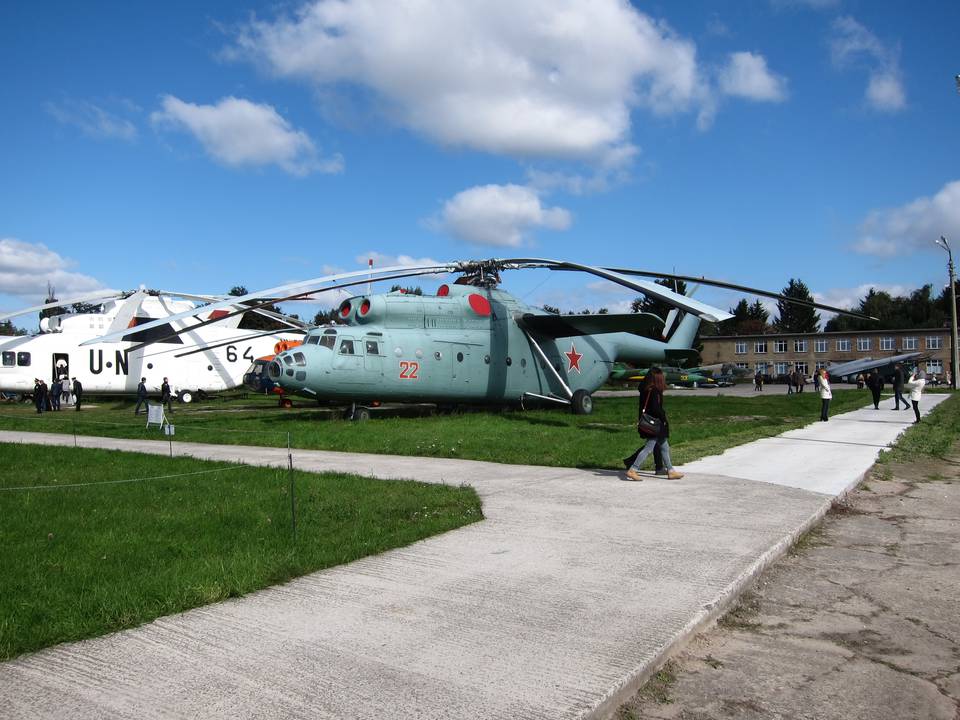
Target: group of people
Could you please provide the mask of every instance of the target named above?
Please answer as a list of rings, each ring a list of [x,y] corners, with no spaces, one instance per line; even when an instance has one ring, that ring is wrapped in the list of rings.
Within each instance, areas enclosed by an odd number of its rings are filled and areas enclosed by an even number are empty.
[[[161,386],[161,404],[167,408],[168,414],[172,415],[174,411],[172,406],[173,394],[167,377],[164,377]],[[146,406],[148,401],[148,392],[146,386],[146,378],[142,376],[137,388],[137,403],[135,407],[135,415],[139,415],[142,406]]]
[[[893,383],[894,397],[894,409],[899,411],[901,403],[904,410],[914,409],[915,423],[919,423],[921,419],[919,405],[927,380],[925,373],[915,368],[908,375],[901,363],[896,363],[894,367]],[[875,409],[879,409],[880,396],[884,385],[884,380],[874,368],[863,382],[871,392]],[[904,390],[909,391],[910,402],[904,396]]]
[[[72,383],[65,375],[55,379],[49,387],[43,379],[35,378],[33,393],[33,400],[37,413],[41,414],[45,411],[59,411],[61,407],[61,402],[65,400],[69,402],[70,397],[72,393],[75,410],[81,410],[83,390],[82,384],[76,377],[72,378]]]

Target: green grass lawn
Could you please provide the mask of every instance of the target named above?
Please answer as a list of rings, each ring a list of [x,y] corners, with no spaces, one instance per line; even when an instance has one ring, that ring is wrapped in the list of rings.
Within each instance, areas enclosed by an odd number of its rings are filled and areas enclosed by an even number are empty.
[[[919,459],[930,458],[943,459],[954,453],[957,440],[960,435],[960,403],[955,396],[937,405],[919,424],[912,426],[902,435],[894,447],[888,452],[882,453],[877,461],[880,466],[894,463],[908,463]]]
[[[288,471],[112,451],[24,445],[0,444],[0,488],[40,486],[44,489],[0,491],[0,660],[65,641],[95,636],[144,623],[155,618],[260,589],[297,576],[404,545],[482,519],[480,501],[472,488],[372,479],[341,474],[296,472],[297,538],[292,533]],[[112,481],[206,471],[225,467],[222,472],[108,485]],[[74,483],[101,483],[77,487],[63,487]]]
[[[622,469],[620,459],[634,450],[639,441],[635,428],[638,402],[636,398],[596,398],[592,415],[576,416],[563,409],[499,412],[479,412],[447,416],[378,418],[362,424],[331,418],[329,411],[305,404],[285,411],[273,401],[253,396],[178,407],[173,418],[176,430],[175,442],[201,442],[285,447],[289,433],[293,447],[301,448],[472,459],[536,465]],[[672,458],[676,466],[736,445],[805,425],[819,417],[820,399],[810,391],[797,396],[770,392],[761,397],[700,397],[667,395],[666,406],[670,421]],[[131,401],[105,400],[79,413],[69,410],[37,416],[30,405],[0,406],[0,428],[95,435],[114,437],[164,439],[156,427],[145,431],[142,418],[133,418]],[[869,392],[843,389],[835,391],[830,413],[836,414],[870,404]]]

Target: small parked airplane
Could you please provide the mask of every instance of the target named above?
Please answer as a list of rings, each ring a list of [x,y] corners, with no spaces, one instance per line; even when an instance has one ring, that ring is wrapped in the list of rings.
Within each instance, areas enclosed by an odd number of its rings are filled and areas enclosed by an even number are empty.
[[[835,363],[827,366],[827,371],[831,379],[851,381],[859,374],[866,374],[876,368],[883,378],[893,377],[895,364],[900,363],[906,367],[915,365],[930,356],[926,353],[918,352],[910,352],[899,355],[880,358],[864,358],[844,363]]]
[[[246,308],[236,304],[237,314],[218,325],[162,338],[168,332],[186,327],[186,321],[169,321],[169,316],[183,314],[198,320],[218,315],[194,304],[224,301],[223,297],[141,289],[122,293],[111,291],[48,303],[0,316],[0,321],[50,308],[67,307],[79,302],[101,304],[101,311],[93,313],[62,313],[41,319],[39,334],[0,338],[0,392],[21,395],[33,393],[35,379],[40,378],[50,384],[58,378],[79,378],[86,393],[107,394],[133,394],[142,376],[150,392],[157,393],[164,377],[168,377],[174,392],[182,402],[190,402],[196,396],[237,387],[241,384],[245,369],[258,357],[272,354],[288,333],[303,334],[306,325],[290,318],[260,309],[250,311],[265,315],[288,326],[288,331],[245,330],[237,327]],[[100,334],[123,330],[123,342],[108,345],[96,341]],[[161,324],[146,330],[136,330],[140,326],[155,321]],[[95,344],[80,349],[87,340]],[[156,338],[157,342],[137,347]],[[219,315],[226,315],[228,310],[220,310]]]

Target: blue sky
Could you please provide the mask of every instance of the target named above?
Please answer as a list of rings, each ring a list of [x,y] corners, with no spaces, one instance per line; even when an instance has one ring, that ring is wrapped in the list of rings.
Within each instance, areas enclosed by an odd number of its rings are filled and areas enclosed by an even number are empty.
[[[853,304],[871,285],[901,294],[927,283],[946,284],[945,255],[932,241],[943,233],[960,248],[960,97],[953,77],[960,72],[960,4],[953,2],[882,3],[842,0],[652,3],[564,0],[413,2],[389,0],[241,3],[3,3],[0,7],[1,114],[0,119],[0,310],[37,302],[51,281],[61,297],[96,289],[150,287],[214,294],[241,283],[252,290],[330,272],[406,261],[535,256],[707,276],[777,291],[797,276],[827,303]],[[634,295],[581,277],[540,271],[508,274],[503,285],[532,304],[622,310]],[[703,290],[698,297],[726,308],[738,295]]]

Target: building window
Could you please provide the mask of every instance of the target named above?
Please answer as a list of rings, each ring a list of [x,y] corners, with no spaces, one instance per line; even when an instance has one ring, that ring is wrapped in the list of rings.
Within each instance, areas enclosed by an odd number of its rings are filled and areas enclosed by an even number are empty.
[[[917,337],[903,337],[902,340],[902,350],[917,350]]]
[[[927,336],[926,339],[926,347],[928,350],[941,349],[942,347],[942,338],[939,336]]]
[[[761,374],[767,374],[768,364],[765,362],[757,362],[756,365],[756,371]]]
[[[942,361],[938,359],[929,359],[926,364],[926,372],[929,374],[942,374],[943,368]]]
[[[767,344],[765,340],[763,341],[755,341],[755,354],[765,354],[767,351]]]
[[[857,351],[871,351],[871,342],[870,338],[857,338]]]
[[[748,370],[749,368],[749,363],[743,362],[737,362],[735,365],[737,369],[744,370]]]
[[[775,364],[775,373],[779,376],[788,374],[790,370],[789,367],[789,363],[785,362],[779,362]]]
[[[735,354],[746,354],[747,350],[747,345],[746,341],[736,341],[735,344],[735,351],[734,349]]]
[[[891,351],[895,350],[895,338],[891,337],[881,337],[880,340],[880,350],[887,351]]]
[[[815,366],[815,370],[819,370],[826,367],[828,363],[825,361],[816,361]]]
[[[787,349],[787,340],[776,340],[774,343],[774,353],[785,353]]]
[[[808,374],[808,364],[805,362],[797,362],[796,367],[797,371],[804,375]]]
[[[839,352],[850,352],[850,339],[836,339],[836,350]]]
[[[825,339],[816,339],[815,342],[815,352],[820,353],[827,352],[828,341]]]
[[[799,353],[800,352],[807,352],[807,339],[794,339],[794,351]]]

